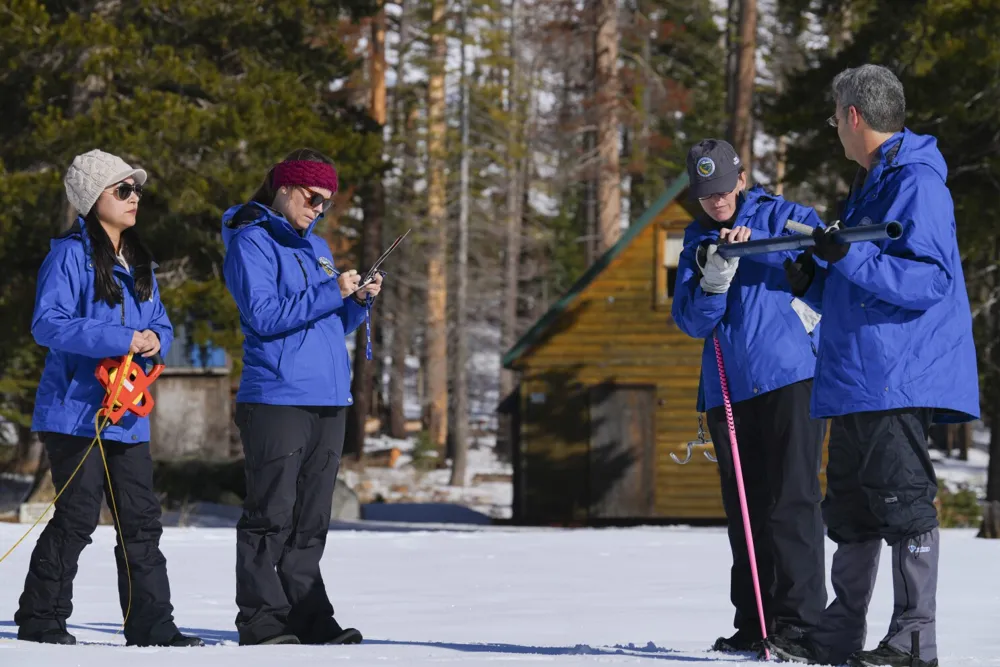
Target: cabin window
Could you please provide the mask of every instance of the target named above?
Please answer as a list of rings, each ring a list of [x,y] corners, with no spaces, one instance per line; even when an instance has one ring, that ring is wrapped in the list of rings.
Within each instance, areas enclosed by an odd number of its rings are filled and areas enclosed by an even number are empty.
[[[680,255],[683,248],[683,232],[673,232],[661,227],[657,230],[656,251],[656,307],[660,308],[667,305],[671,302],[674,292],[677,276],[677,269]]]

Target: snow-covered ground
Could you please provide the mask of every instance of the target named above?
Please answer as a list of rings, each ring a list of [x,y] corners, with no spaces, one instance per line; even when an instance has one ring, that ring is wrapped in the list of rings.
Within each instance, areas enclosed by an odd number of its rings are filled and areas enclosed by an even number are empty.
[[[84,646],[54,647],[17,642],[13,619],[35,532],[0,567],[0,665],[11,667],[214,665],[221,667],[273,667],[277,665],[408,665],[557,664],[561,665],[652,664],[659,660],[683,663],[733,663],[705,650],[720,633],[730,633],[731,612],[728,599],[729,555],[725,534],[717,529],[653,528],[590,530],[559,530],[491,528],[473,532],[331,532],[322,567],[340,622],[360,629],[366,637],[362,645],[319,647],[302,646],[238,647],[234,626],[234,530],[167,528],[161,544],[169,565],[176,620],[184,631],[200,634],[211,646],[197,649],[126,648],[118,629],[122,617],[116,601],[112,530],[102,525],[82,555],[69,626]],[[1000,587],[995,585],[1000,542],[975,539],[972,531],[944,531],[938,609],[941,662],[949,667],[1000,665]],[[889,619],[892,605],[890,559],[884,556],[869,619],[868,646],[875,646]],[[5,551],[27,527],[0,523],[0,543]]]

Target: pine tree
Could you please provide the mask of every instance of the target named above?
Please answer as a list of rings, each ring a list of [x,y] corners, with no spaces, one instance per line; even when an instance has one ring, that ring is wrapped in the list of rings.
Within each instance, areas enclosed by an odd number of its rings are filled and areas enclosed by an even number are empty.
[[[331,91],[331,83],[350,75],[359,65],[344,49],[337,32],[340,18],[357,18],[375,9],[368,0],[296,0],[263,4],[245,1],[181,3],[153,0],[129,3],[72,1],[11,0],[3,12],[11,22],[0,34],[0,53],[6,68],[0,80],[0,155],[0,200],[5,206],[0,228],[0,258],[7,268],[0,280],[0,390],[4,415],[15,420],[26,435],[44,352],[29,337],[37,269],[48,249],[49,235],[65,227],[67,208],[60,179],[74,155],[98,146],[148,170],[150,177],[139,213],[138,226],[159,263],[163,296],[175,326],[185,325],[198,345],[210,340],[229,349],[239,365],[241,341],[237,311],[222,282],[221,212],[248,198],[270,165],[298,146],[312,146],[334,157],[343,185],[337,206],[320,226],[328,232],[338,212],[356,205],[356,189],[377,167],[377,137],[364,129],[364,110],[351,106],[346,91]]]

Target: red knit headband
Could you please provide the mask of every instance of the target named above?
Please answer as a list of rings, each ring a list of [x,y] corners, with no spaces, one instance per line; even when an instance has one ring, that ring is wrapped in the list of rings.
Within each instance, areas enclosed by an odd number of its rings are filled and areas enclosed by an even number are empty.
[[[272,187],[276,189],[287,185],[296,185],[310,187],[322,187],[336,194],[338,187],[338,179],[336,169],[331,165],[323,162],[309,161],[286,161],[275,165],[272,176]]]

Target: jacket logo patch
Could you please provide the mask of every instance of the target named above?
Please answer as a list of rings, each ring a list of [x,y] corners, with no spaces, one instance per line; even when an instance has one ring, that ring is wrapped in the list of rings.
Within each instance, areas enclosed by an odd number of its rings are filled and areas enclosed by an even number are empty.
[[[333,277],[335,274],[335,270],[334,266],[331,261],[324,257],[320,257],[318,261],[319,265],[328,276]]]

